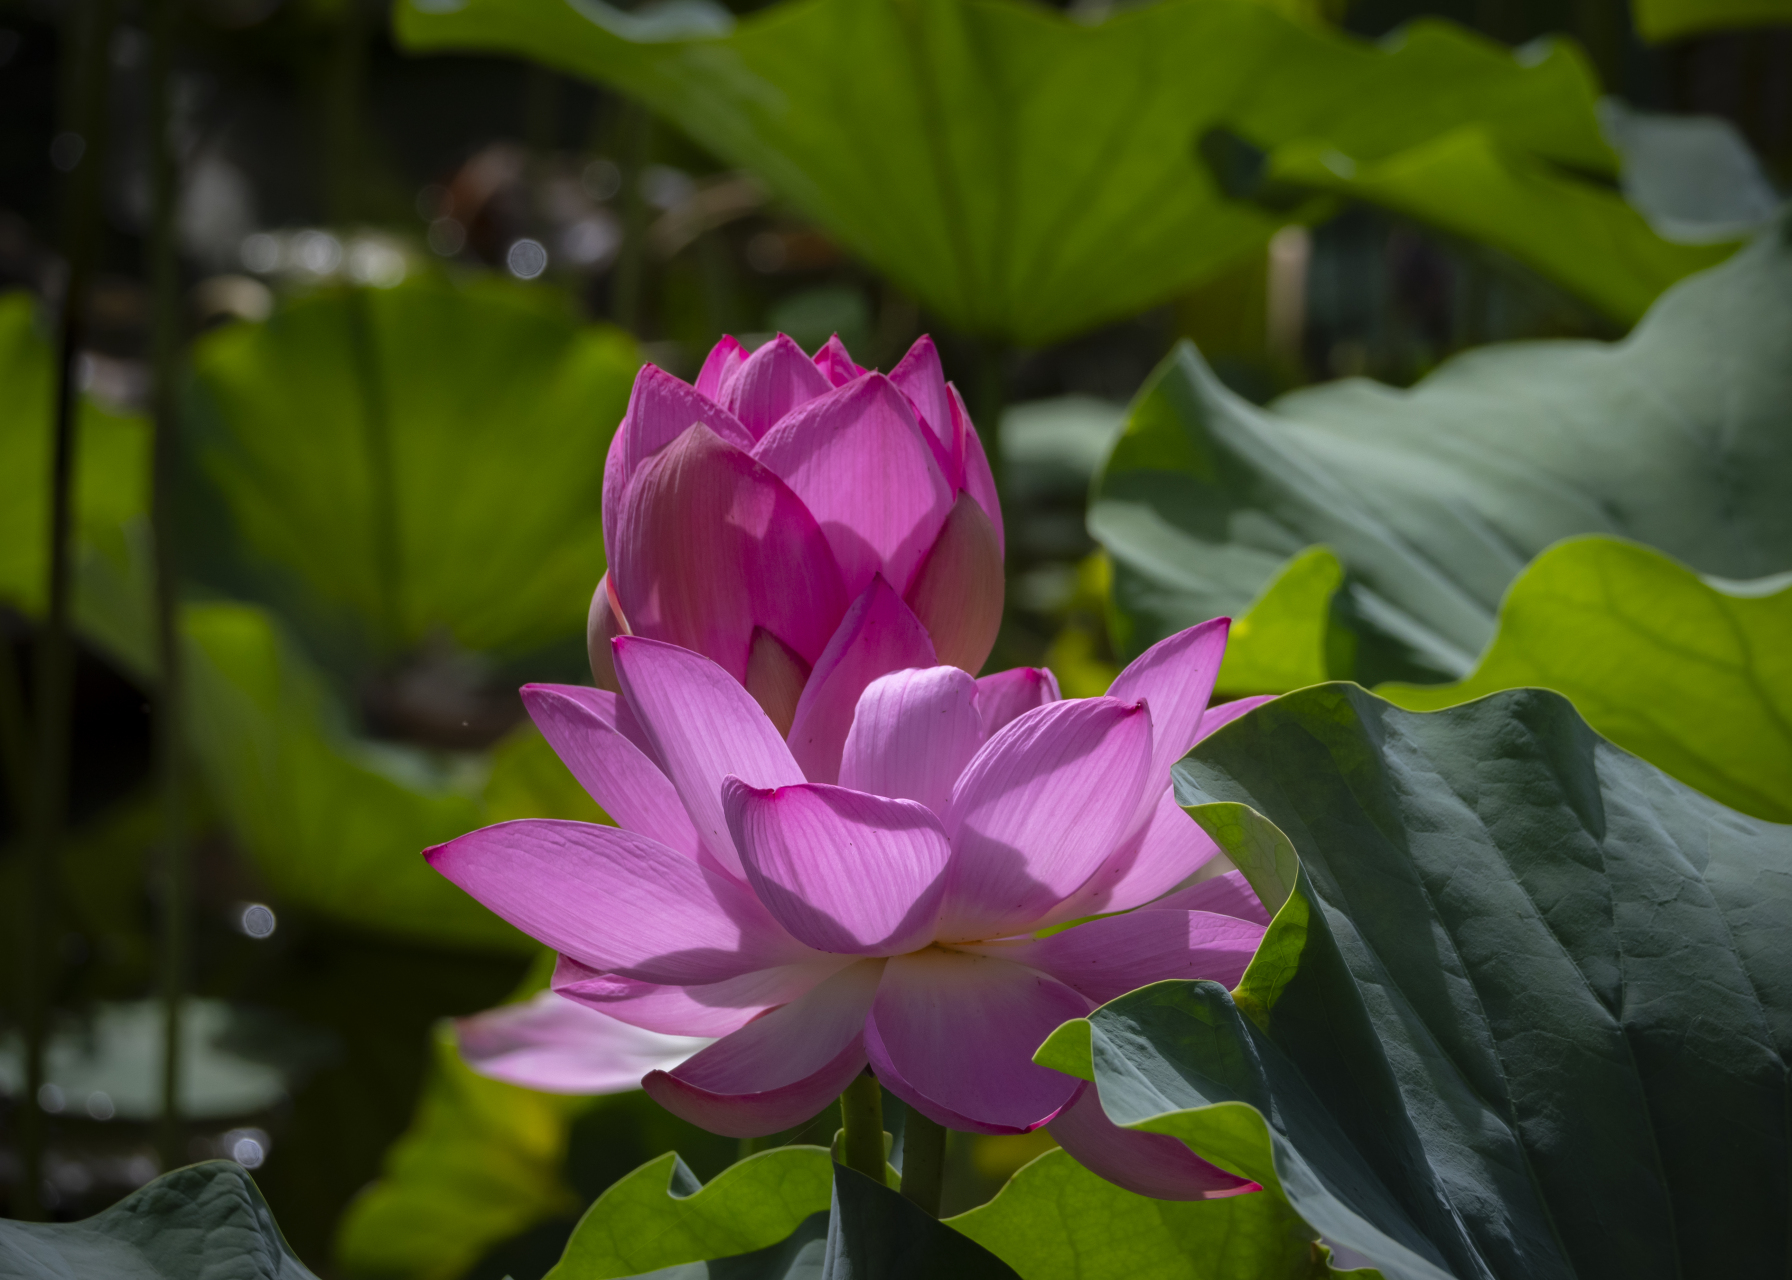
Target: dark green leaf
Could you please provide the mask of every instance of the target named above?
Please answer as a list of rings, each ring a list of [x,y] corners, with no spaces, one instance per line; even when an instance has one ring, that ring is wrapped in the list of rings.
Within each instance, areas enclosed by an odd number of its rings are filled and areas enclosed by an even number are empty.
[[[45,1225],[0,1220],[0,1280],[193,1280],[316,1280],[289,1250],[251,1176],[235,1162],[215,1161],[183,1168],[162,1176],[97,1215],[77,1223]]]
[[[1333,146],[1363,162],[1384,159],[1471,123],[1524,154],[1598,173],[1614,167],[1593,112],[1596,86],[1578,56],[1559,44],[1532,63],[1447,25],[1420,21],[1380,48],[1241,0],[1195,0],[1124,8],[1096,24],[1077,23],[1040,5],[954,0],[835,0],[775,6],[731,25],[726,17],[681,30],[669,12],[651,21],[592,0],[575,6],[559,0],[404,1],[394,8],[397,37],[412,50],[492,49],[522,55],[617,87],[649,104],[717,156],[743,167],[955,327],[1038,345],[1171,297],[1256,251],[1288,216],[1227,195],[1248,193],[1203,139],[1236,135],[1241,155],[1302,141]]]
[[[1337,553],[1351,579],[1340,601],[1359,636],[1357,673],[1373,680],[1410,671],[1460,677],[1493,635],[1495,610],[1509,583],[1535,554],[1562,537],[1589,532],[1629,537],[1660,549],[1707,573],[1745,580],[1792,568],[1792,437],[1783,428],[1792,393],[1792,233],[1784,226],[1764,235],[1731,261],[1676,286],[1622,344],[1550,341],[1491,346],[1460,356],[1408,392],[1357,379],[1301,391],[1260,410],[1225,389],[1190,346],[1179,349],[1141,393],[1095,490],[1089,525],[1115,560],[1116,642],[1129,653],[1205,617],[1239,613],[1290,556],[1319,541]]]
[[[818,1280],[1020,1280],[1005,1262],[969,1238],[938,1221],[893,1190],[858,1172],[836,1163],[826,1257]]]
[[[1620,1278],[1780,1274],[1792,1260],[1784,1227],[1789,1178],[1787,1059],[1792,1037],[1792,829],[1734,813],[1597,737],[1558,694],[1518,689],[1434,714],[1406,713],[1349,685],[1303,689],[1258,709],[1203,741],[1178,767],[1178,794],[1229,849],[1237,831],[1278,827],[1300,853],[1301,875],[1234,998],[1212,983],[1164,983],[1121,998],[1090,1017],[1093,1073],[1114,1119],[1172,1133],[1228,1108],[1260,1116],[1280,1195],[1329,1240],[1365,1256],[1389,1277]]]
[[[1653,43],[1665,43],[1711,32],[1792,23],[1792,0],[1632,0],[1633,19],[1642,38]]]
[[[1502,688],[1541,685],[1568,696],[1593,728],[1619,745],[1734,808],[1776,822],[1792,822],[1792,574],[1748,584],[1707,582],[1666,556],[1636,545],[1602,537],[1567,540],[1539,556],[1513,584],[1501,608],[1497,633],[1472,674],[1460,682],[1439,686],[1383,685],[1376,692],[1405,708],[1428,711],[1468,701]]]

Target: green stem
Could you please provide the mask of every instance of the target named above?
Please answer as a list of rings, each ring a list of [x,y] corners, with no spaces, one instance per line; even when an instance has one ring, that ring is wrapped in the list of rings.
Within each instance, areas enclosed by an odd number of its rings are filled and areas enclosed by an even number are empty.
[[[160,894],[159,984],[163,1013],[163,1044],[161,1113],[157,1143],[164,1170],[186,1163],[185,1136],[181,1112],[181,1020],[186,982],[190,904],[189,867],[182,772],[182,697],[178,579],[173,522],[179,450],[175,385],[180,332],[178,265],[173,244],[178,174],[171,128],[170,94],[175,21],[180,0],[157,0],[152,13],[152,47],[148,109],[151,155],[152,209],[149,262],[153,299],[152,367],[154,428],[151,517],[155,565],[155,616],[160,678],[155,709],[155,763],[163,829]]]
[[[921,1114],[911,1106],[907,1111],[904,1128],[901,1194],[932,1217],[939,1218],[941,1206],[947,1129]]]
[[[841,1144],[842,1163],[882,1183],[885,1179],[886,1161],[880,1085],[867,1068],[843,1093],[840,1099],[844,1132]]]
[[[363,438],[369,475],[370,520],[379,600],[374,613],[382,656],[389,658],[401,648],[405,635],[406,612],[403,591],[402,519],[388,399],[382,373],[369,289],[356,286],[347,292],[348,335],[363,412]]]
[[[49,523],[47,615],[39,636],[34,707],[36,738],[33,805],[26,818],[29,850],[21,977],[24,989],[25,1093],[21,1106],[19,1216],[29,1220],[42,1218],[41,1190],[48,1123],[37,1101],[44,1079],[55,963],[57,861],[63,844],[69,779],[74,657],[70,628],[73,597],[72,556],[79,400],[79,364],[88,326],[88,291],[96,260],[107,113],[106,59],[116,14],[113,0],[71,6],[72,35],[68,82],[69,124],[84,145],[69,177],[64,214],[68,270],[58,329]]]

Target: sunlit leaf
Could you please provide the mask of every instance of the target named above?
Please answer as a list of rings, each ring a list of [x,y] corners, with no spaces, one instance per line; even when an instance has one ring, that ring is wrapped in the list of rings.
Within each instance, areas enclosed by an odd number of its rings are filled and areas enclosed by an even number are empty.
[[[68,1224],[35,1224],[0,1219],[0,1276],[7,1280],[66,1280],[70,1277],[106,1276],[107,1280],[184,1280],[201,1274],[208,1280],[316,1280],[288,1248],[251,1176],[237,1163],[214,1161],[183,1168],[162,1176],[94,1217]]]
[[[1792,830],[1731,811],[1596,736],[1559,694],[1519,689],[1432,714],[1406,713],[1352,686],[1326,685],[1278,698],[1206,738],[1177,768],[1178,795],[1229,852],[1251,828],[1298,851],[1300,876],[1234,998],[1215,983],[1158,983],[1095,1012],[1080,1040],[1061,1029],[1050,1047],[1098,1082],[1102,1104],[1116,1121],[1182,1135],[1224,1163],[1277,1173],[1276,1193],[1328,1240],[1370,1260],[1389,1280],[1771,1274],[1787,1266],[1788,1070],[1792,1013]],[[1249,1121],[1260,1127],[1253,1140],[1227,1147],[1222,1130]]]
[[[461,1061],[450,1025],[438,1028],[431,1072],[410,1131],[387,1154],[382,1175],[350,1207],[337,1234],[336,1261],[354,1275],[404,1275],[419,1280],[457,1280],[494,1244],[548,1219],[572,1215],[580,1205],[563,1174],[570,1116],[589,1105],[589,1100],[538,1092],[476,1075]]]
[[[1330,627],[1331,599],[1343,583],[1343,570],[1335,554],[1321,545],[1302,552],[1285,564],[1245,613],[1233,622],[1216,688],[1222,693],[1241,695],[1285,692],[1347,673],[1349,653],[1336,652],[1340,641],[1348,642],[1348,634]]]
[[[1654,43],[1665,43],[1705,33],[1792,23],[1792,0],[1631,0],[1632,16],[1639,34],[1644,40]]]
[[[1734,243],[1691,245],[1666,241],[1619,193],[1584,181],[1501,143],[1480,127],[1470,125],[1383,160],[1363,162],[1325,143],[1304,143],[1277,149],[1269,159],[1269,174],[1276,180],[1364,200],[1507,253],[1627,326],[1639,318],[1665,288],[1687,275],[1720,262],[1734,251]]]
[[[274,604],[312,629],[344,628],[379,651],[404,650],[442,632],[465,650],[513,655],[582,636],[587,603],[604,566],[599,505],[607,445],[626,404],[638,358],[633,342],[619,331],[580,325],[555,297],[489,282],[456,286],[428,278],[389,289],[322,292],[287,303],[265,324],[229,326],[202,339],[193,353],[199,389],[189,429],[195,469],[222,508],[215,528],[195,518],[194,568],[234,593]]]
[[[1594,729],[1626,749],[1735,809],[1777,822],[1792,823],[1792,574],[1753,583],[1711,584],[1664,555],[1633,544],[1599,537],[1565,541],[1537,558],[1513,584],[1501,608],[1496,636],[1469,677],[1443,686],[1382,685],[1377,693],[1412,710],[1435,710],[1516,686],[1543,686],[1568,696]]]
[[[557,1280],[614,1280],[642,1272],[756,1251],[782,1242],[810,1215],[828,1211],[831,1192],[831,1159],[825,1147],[787,1146],[761,1152],[728,1168],[705,1185],[699,1183],[675,1153],[669,1153],[648,1162],[606,1191],[581,1219],[558,1266],[549,1274]]]
[[[1792,569],[1792,437],[1784,429],[1785,404],[1792,403],[1792,243],[1776,228],[1726,263],[1676,286],[1622,343],[1540,341],[1485,347],[1458,357],[1407,392],[1356,379],[1296,392],[1261,410],[1227,390],[1189,346],[1177,350],[1142,391],[1094,492],[1089,526],[1115,560],[1115,643],[1128,654],[1205,617],[1241,613],[1292,554],[1323,541],[1348,572],[1341,619],[1358,634],[1357,678],[1463,676],[1492,636],[1497,605],[1511,580],[1544,546],[1580,532],[1622,536],[1655,546],[1702,572],[1744,580]]]
[[[645,18],[593,0],[473,0],[453,5],[403,0],[394,8],[397,38],[412,50],[499,49],[612,85],[645,101],[717,156],[744,168],[955,327],[1037,345],[1172,297],[1258,249],[1287,217],[1225,194],[1233,179],[1226,157],[1200,154],[1209,133],[1223,130],[1266,152],[1297,140],[1326,144],[1365,162],[1384,159],[1471,123],[1524,154],[1599,173],[1614,167],[1593,113],[1596,85],[1579,57],[1559,44],[1533,60],[1441,23],[1416,22],[1381,47],[1294,21],[1249,0],[1198,0],[1125,7],[1093,25],[1012,0],[826,0],[778,5],[732,24],[721,13],[689,24],[690,5]]]

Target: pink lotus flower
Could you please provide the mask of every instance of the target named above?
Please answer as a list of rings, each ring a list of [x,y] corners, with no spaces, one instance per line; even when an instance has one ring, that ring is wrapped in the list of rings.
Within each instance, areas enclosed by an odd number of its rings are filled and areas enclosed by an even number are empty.
[[[561,954],[553,989],[632,1026],[669,1034],[721,1038],[674,1068],[648,1072],[642,1086],[673,1113],[731,1137],[771,1134],[814,1116],[869,1063],[885,1086],[921,1113],[953,1129],[1018,1134],[1063,1119],[1059,1140],[1097,1171],[1127,1186],[1128,1166],[1156,1137],[1117,1129],[1080,1098],[1084,1083],[1033,1064],[1030,1056],[1054,1028],[1131,989],[1166,977],[1238,980],[1268,921],[1236,873],[1181,888],[1217,850],[1175,804],[1168,771],[1197,739],[1261,699],[1206,710],[1227,634],[1224,619],[1171,636],[1125,669],[1106,697],[1061,702],[1049,673],[1024,668],[977,680],[951,666],[904,670],[875,679],[858,700],[834,785],[810,781],[771,721],[728,671],[692,651],[628,636],[611,642],[621,695],[575,686],[528,686],[524,699],[547,740],[621,829],[548,820],[502,823],[426,851],[432,865],[491,909]],[[1254,1188],[1180,1149],[1149,1185],[1191,1198]],[[1100,913],[1117,913],[1040,937],[1041,930]]]
[[[459,1054],[471,1069],[487,1077],[545,1092],[579,1095],[603,1095],[637,1089],[642,1076],[655,1070],[670,1070],[715,1041],[713,1037],[674,1036],[630,1025],[548,990],[527,1001],[498,1007],[454,1021]]]
[[[1000,619],[1003,595],[1001,518],[989,465],[957,391],[945,381],[932,340],[922,337],[889,375],[861,369],[835,337],[812,359],[782,334],[750,355],[731,337],[711,351],[694,388],[652,366],[643,367],[607,458],[603,498],[604,533],[611,566],[593,598],[589,629],[593,673],[600,688],[617,689],[608,641],[625,634],[666,641],[704,654],[745,687],[782,732],[811,780],[831,781],[859,693],[870,680],[889,671],[947,663],[975,674],[989,654]]]

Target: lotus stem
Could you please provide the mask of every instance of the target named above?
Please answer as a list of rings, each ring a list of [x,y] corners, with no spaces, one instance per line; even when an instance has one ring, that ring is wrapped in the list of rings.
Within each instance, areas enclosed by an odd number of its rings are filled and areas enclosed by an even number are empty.
[[[940,1217],[947,1129],[923,1115],[911,1106],[907,1112],[904,1129],[902,1178],[900,1192],[907,1199],[932,1217]]]
[[[152,364],[154,381],[151,519],[154,554],[156,635],[160,676],[154,722],[155,765],[162,831],[158,976],[163,1012],[162,1099],[157,1145],[164,1170],[186,1163],[184,1127],[181,1114],[181,1020],[185,993],[190,923],[190,874],[183,787],[182,702],[178,572],[173,516],[179,452],[175,381],[179,344],[178,267],[174,245],[178,166],[171,129],[170,95],[175,21],[181,0],[157,0],[152,13],[152,44],[148,106],[151,158],[152,206],[149,264],[153,296]]]
[[[79,363],[87,332],[89,283],[94,269],[107,117],[107,59],[116,12],[114,0],[97,0],[70,9],[72,55],[64,69],[73,82],[71,130],[80,140],[66,192],[64,223],[68,269],[58,326],[47,569],[47,615],[40,632],[36,672],[34,802],[27,817],[29,860],[21,937],[24,1002],[25,1090],[21,1108],[19,1217],[40,1219],[47,1123],[40,1104],[56,965],[52,948],[57,930],[57,863],[64,837],[70,764],[74,653],[69,629],[73,595],[72,555],[79,399]]]
[[[886,1156],[884,1142],[881,1089],[874,1075],[867,1069],[861,1073],[840,1097],[843,1126],[841,1149],[842,1163],[883,1184],[885,1180]]]

